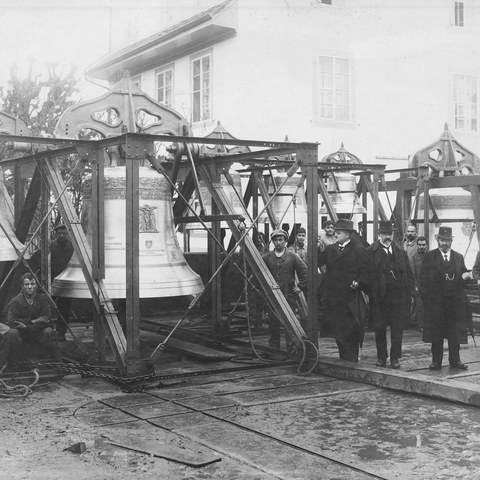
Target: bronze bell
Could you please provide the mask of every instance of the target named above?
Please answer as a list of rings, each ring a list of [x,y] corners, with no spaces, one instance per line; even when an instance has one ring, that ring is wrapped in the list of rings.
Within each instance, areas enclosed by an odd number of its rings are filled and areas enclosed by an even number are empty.
[[[14,224],[13,205],[4,184],[3,180],[0,180],[0,223],[2,228],[0,228],[0,262],[17,260],[18,255],[17,250],[22,252],[25,248],[25,247],[17,238],[14,232]],[[23,258],[29,258],[28,253]],[[0,175],[4,176],[0,168]]]
[[[187,265],[174,231],[172,201],[169,184],[165,178],[149,167],[139,167],[139,278],[140,298],[168,297],[198,294],[204,288],[199,276]],[[111,299],[126,298],[126,269],[125,265],[126,247],[125,227],[126,223],[126,169],[122,166],[104,168],[104,191],[105,275],[104,284]],[[90,294],[75,253],[67,267],[52,283],[52,295],[76,298],[91,298]],[[92,238],[92,226],[89,220],[92,208],[91,186],[87,181],[83,201],[83,224],[90,243]]]
[[[286,173],[277,173],[274,177],[275,192],[279,188],[286,179],[286,182],[276,195],[271,204],[277,221],[281,224],[287,224],[291,225],[298,224],[307,225],[307,212],[305,192],[303,184],[298,188],[300,177],[295,175],[287,179]],[[269,189],[269,194],[273,196],[274,190],[272,184]],[[292,196],[296,197],[292,201]]]
[[[239,173],[234,172],[229,174],[231,175],[233,182],[233,186],[229,183],[223,174],[220,177],[221,186],[234,209],[235,213],[244,216],[245,214],[245,209],[242,200],[243,196],[242,192],[241,177]],[[204,203],[205,215],[212,215],[212,197],[203,180],[199,180],[199,188],[203,203]],[[187,230],[204,230],[204,226],[199,222],[186,223],[184,229]],[[197,214],[200,214],[200,204],[197,198],[193,202],[193,206]],[[229,229],[227,222],[222,221],[220,226],[225,229]],[[211,227],[210,222],[206,222],[206,227]]]
[[[349,173],[338,173],[329,177],[327,183],[327,189],[334,208],[337,214],[362,214],[367,213],[365,208],[359,203],[358,197],[356,191],[356,181],[355,176]],[[319,214],[323,215],[328,214],[326,206],[322,205],[319,210]]]

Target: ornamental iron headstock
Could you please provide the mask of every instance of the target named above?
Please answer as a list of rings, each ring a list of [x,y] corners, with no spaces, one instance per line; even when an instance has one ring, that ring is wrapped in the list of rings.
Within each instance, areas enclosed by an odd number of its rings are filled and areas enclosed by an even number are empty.
[[[30,134],[26,123],[22,120],[12,115],[0,111],[0,134],[17,135],[28,135]]]
[[[344,148],[343,141],[339,150],[326,156],[322,158],[321,163],[336,163],[357,164],[362,164],[362,161],[355,155],[349,152]]]
[[[134,86],[127,72],[124,77],[103,96],[76,104],[67,109],[59,119],[55,128],[55,136],[59,138],[82,138],[83,133],[91,133],[106,137],[116,136],[125,133],[145,133],[155,135],[167,134],[172,135],[191,135],[187,120],[173,110],[157,102]]]
[[[443,135],[437,141],[426,147],[416,152],[411,158],[409,168],[415,168],[421,166],[428,166],[432,168],[432,177],[437,177],[480,173],[480,159],[475,153],[461,145],[451,134],[446,123],[445,123]]]

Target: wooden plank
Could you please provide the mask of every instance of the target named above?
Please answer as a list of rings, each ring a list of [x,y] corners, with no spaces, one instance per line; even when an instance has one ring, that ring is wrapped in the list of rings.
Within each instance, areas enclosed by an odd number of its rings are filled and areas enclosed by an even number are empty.
[[[189,342],[183,340],[179,340],[174,338],[170,338],[166,345],[167,350],[172,349],[193,357],[206,361],[223,360],[229,360],[238,355],[237,353],[225,352]],[[140,338],[147,341],[150,340],[156,342],[157,345],[164,341],[166,337],[165,335],[160,335],[149,332],[140,332]]]
[[[411,372],[399,370],[394,370],[372,367],[364,367],[345,361],[321,357],[320,362],[317,367],[316,372],[337,378],[354,381],[398,391],[458,402],[479,407],[480,403],[480,385],[462,382],[455,380],[446,380]]]
[[[145,440],[136,435],[121,435],[118,433],[114,436],[110,434],[109,444],[122,448],[168,460],[173,462],[183,464],[195,468],[203,467],[216,462],[221,461],[221,457],[212,450],[204,448],[198,444],[184,440],[178,439],[179,446],[172,444],[173,442]],[[189,443],[188,447],[182,444]]]

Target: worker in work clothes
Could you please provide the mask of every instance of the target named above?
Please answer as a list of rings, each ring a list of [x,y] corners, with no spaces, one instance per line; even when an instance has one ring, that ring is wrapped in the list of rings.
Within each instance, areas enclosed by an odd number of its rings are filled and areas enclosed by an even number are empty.
[[[358,363],[359,345],[363,338],[365,319],[361,316],[366,314],[366,305],[359,289],[365,289],[368,284],[368,275],[366,267],[366,255],[364,246],[351,238],[354,231],[353,221],[345,219],[339,219],[335,225],[335,233],[336,243],[332,245],[327,245],[324,251],[319,254],[319,264],[325,265],[326,271],[323,284],[321,304],[323,310],[320,323],[320,333],[322,337],[330,337],[335,339],[338,347],[340,359]]]
[[[370,327],[374,328],[377,353],[377,366],[385,368],[388,356],[386,330],[390,326],[391,341],[390,358],[390,366],[394,369],[400,368],[399,359],[401,355],[403,330],[409,326],[411,305],[414,300],[415,292],[415,283],[413,273],[406,252],[393,242],[393,234],[394,228],[391,221],[379,221],[378,240],[367,248],[367,266],[370,277],[368,290],[370,307],[369,312]]]
[[[467,343],[467,335],[468,329],[466,311],[466,297],[464,289],[464,281],[472,277],[465,265],[463,255],[451,249],[453,239],[451,227],[440,227],[436,238],[439,247],[426,253],[421,267],[419,289],[425,308],[423,335],[423,342],[431,343],[432,359],[431,370],[440,370],[442,365],[444,338],[448,340],[449,362],[451,368],[463,370],[467,369],[467,365],[460,361],[460,344]]]
[[[59,224],[54,229],[55,239],[50,242],[50,252],[51,258],[50,262],[51,268],[51,278],[52,280],[62,272],[67,266],[73,254],[74,249],[72,244],[69,239],[67,230],[64,224]],[[58,318],[56,324],[57,340],[61,341],[65,341],[65,335],[67,331],[67,324],[70,314],[72,299],[65,297],[53,297],[59,313],[64,319]],[[41,255],[40,251],[35,251],[29,261],[30,266],[37,276],[40,276],[41,262]]]
[[[302,227],[296,228],[295,241],[288,249],[294,252],[306,263],[307,261],[307,248],[305,240],[306,240],[306,230]]]
[[[11,300],[7,306],[7,316],[5,324],[0,324],[0,331],[2,334],[0,340],[0,368],[7,363],[18,350],[19,346],[26,341],[34,341],[38,343],[53,356],[58,361],[62,361],[58,345],[55,336],[55,332],[50,324],[51,320],[50,307],[46,297],[42,294],[37,293],[37,285],[36,281],[31,273],[26,273],[21,278],[22,291]]]
[[[298,255],[287,249],[287,244],[288,236],[287,232],[281,229],[276,229],[272,233],[270,237],[275,249],[262,256],[264,261],[285,297],[293,312],[297,309],[296,295],[307,287],[307,266]],[[280,348],[281,329],[279,320],[272,311],[269,316],[269,325],[270,333],[269,346],[276,349]],[[286,338],[287,351],[292,348],[292,342],[287,333]],[[295,274],[297,274],[298,282],[295,281]]]

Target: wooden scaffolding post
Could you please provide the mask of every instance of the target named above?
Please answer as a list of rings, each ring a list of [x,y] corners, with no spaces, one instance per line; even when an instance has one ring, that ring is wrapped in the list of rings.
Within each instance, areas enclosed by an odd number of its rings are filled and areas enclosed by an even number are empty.
[[[317,347],[318,343],[318,249],[318,195],[320,184],[318,170],[318,146],[312,145],[311,147],[297,150],[297,158],[301,165],[302,174],[306,177],[307,230],[307,235],[306,239],[307,245],[308,270],[307,285],[307,318],[306,331],[308,339]]]

